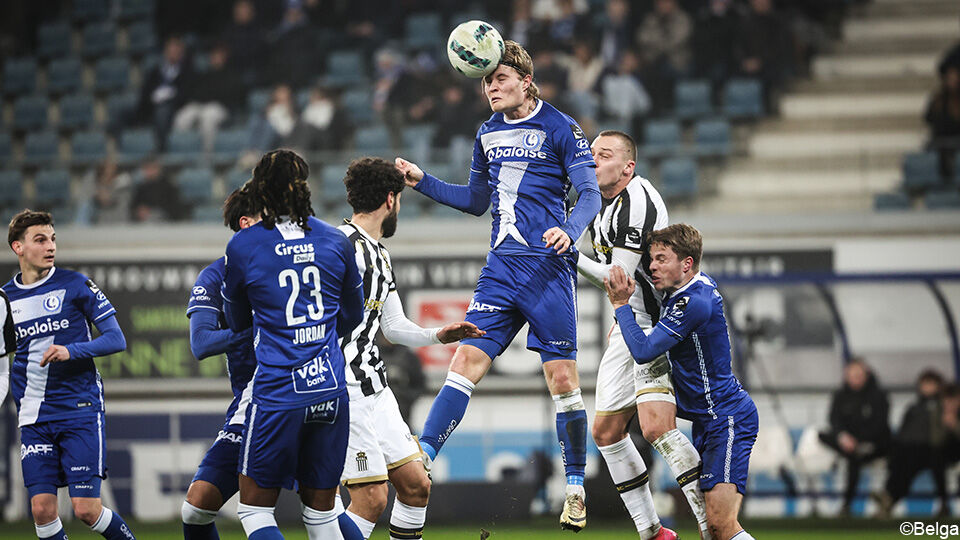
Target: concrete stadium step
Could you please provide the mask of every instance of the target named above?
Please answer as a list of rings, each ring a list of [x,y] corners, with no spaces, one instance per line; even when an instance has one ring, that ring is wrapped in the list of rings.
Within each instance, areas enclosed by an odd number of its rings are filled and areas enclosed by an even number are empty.
[[[886,18],[875,18],[853,19],[846,23],[843,28],[843,40],[847,42],[893,40],[909,40],[922,36],[926,38],[939,37],[949,40],[957,38],[959,31],[957,17],[929,16],[919,11],[915,16],[906,16]]]
[[[820,131],[828,130],[836,132],[849,131],[857,131],[922,130],[926,129],[920,114],[914,111],[907,114],[892,114],[861,116],[807,117],[782,117],[776,122],[758,126],[757,132],[766,133],[778,133]]]
[[[757,133],[748,143],[750,156],[767,157],[806,157],[816,159],[828,156],[872,154],[886,152],[902,153],[920,148],[924,141],[923,133],[915,130],[876,132],[868,130],[837,133],[828,131],[799,133]]]
[[[753,197],[758,196],[773,196],[779,194],[786,197],[822,195],[826,196],[843,195],[862,195],[895,189],[901,182],[901,173],[896,169],[882,169],[866,171],[782,171],[774,170],[749,172],[732,170],[725,172],[718,184],[718,191],[722,195]]]
[[[928,98],[924,91],[906,92],[860,95],[850,93],[836,94],[795,95],[789,94],[782,98],[780,104],[781,115],[785,118],[830,118],[873,117],[908,115],[922,116]]]
[[[854,154],[830,156],[824,156],[815,160],[804,157],[783,156],[753,157],[735,158],[728,166],[726,170],[739,171],[746,173],[776,171],[814,171],[820,174],[828,174],[832,172],[860,171],[865,174],[869,171],[888,169],[900,169],[902,161],[902,155],[894,153],[875,153],[871,154]]]
[[[779,215],[799,213],[811,213],[835,214],[839,212],[866,212],[872,210],[873,195],[865,194],[825,196],[821,195],[803,196],[788,196],[778,195],[745,197],[741,196],[722,196],[706,199],[697,205],[697,211],[702,214],[733,215]]]
[[[908,38],[873,40],[843,41],[837,45],[833,53],[839,55],[854,55],[907,54],[920,53],[933,54],[939,57],[957,41],[960,40],[960,32],[954,37],[919,35]]]
[[[823,57],[814,60],[812,68],[814,76],[820,79],[857,79],[899,77],[930,76],[935,72],[937,58],[929,54],[900,54],[883,56],[869,55],[842,55]]]
[[[935,74],[930,74],[907,77],[896,76],[883,78],[870,78],[866,79],[854,78],[844,79],[832,78],[827,80],[821,79],[808,79],[799,81],[793,86],[789,95],[848,94],[863,96],[874,94],[905,92],[922,92],[926,94],[935,89],[938,83]]]
[[[899,0],[887,1],[877,0],[862,9],[856,11],[856,14],[862,17],[911,17],[920,14],[924,16],[939,15],[948,16],[960,14],[957,4],[954,0]]]

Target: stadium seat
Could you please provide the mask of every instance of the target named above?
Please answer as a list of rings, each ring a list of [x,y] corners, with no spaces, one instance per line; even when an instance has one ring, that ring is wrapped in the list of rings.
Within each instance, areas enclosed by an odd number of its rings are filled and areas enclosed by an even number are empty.
[[[366,124],[371,122],[374,118],[371,93],[366,89],[352,89],[345,92],[342,97],[342,104],[347,111],[353,121],[357,124]]]
[[[94,89],[98,92],[104,93],[124,90],[128,87],[130,80],[130,70],[129,61],[124,57],[107,57],[97,61],[95,68],[95,76]]]
[[[678,81],[675,86],[675,113],[677,117],[685,120],[707,116],[713,113],[713,107],[711,101],[711,86],[709,81],[703,80],[689,80],[685,81]]]
[[[23,201],[23,191],[22,187],[23,181],[22,173],[18,170],[0,170],[0,208],[7,208],[21,206]]]
[[[764,113],[763,93],[762,84],[758,79],[748,78],[739,78],[728,80],[723,89],[723,109],[726,116],[737,119],[762,117]]]
[[[681,127],[679,122],[675,120],[650,120],[644,127],[644,142],[642,148],[643,154],[649,157],[656,158],[672,155],[680,151],[682,147],[681,134]]]
[[[252,114],[257,114],[264,110],[271,100],[271,90],[267,89],[253,89],[247,95],[247,105],[248,111]]]
[[[960,193],[955,189],[937,190],[926,193],[924,197],[924,203],[927,209],[934,210],[956,210],[960,209]]]
[[[108,0],[73,0],[72,4],[73,9],[72,14],[73,21],[81,22],[99,21],[106,19],[109,14]]]
[[[938,186],[941,182],[939,166],[939,156],[935,151],[909,153],[905,155],[902,163],[903,179],[903,188],[909,193],[919,193]]]
[[[69,95],[61,98],[59,105],[59,128],[63,130],[68,130],[85,129],[92,125],[94,120],[94,103],[93,99],[90,95],[81,93]]]
[[[152,17],[155,11],[155,4],[153,0],[118,0],[118,19],[123,20],[144,19]]]
[[[122,126],[125,116],[131,113],[137,107],[138,95],[132,91],[109,95],[106,100],[107,118],[107,125],[111,128],[118,128]]]
[[[689,157],[667,159],[660,166],[660,176],[662,185],[660,192],[663,198],[673,200],[682,199],[689,200],[697,196],[697,166],[695,161]]]
[[[344,164],[324,165],[319,173],[320,185],[315,196],[319,196],[320,201],[324,204],[334,204],[345,199],[346,191],[343,183],[343,179],[345,175],[346,167]]]
[[[640,176],[649,180],[651,172],[651,167],[650,163],[646,160],[641,158],[636,159],[636,164],[634,168],[634,173],[636,176]]]
[[[25,94],[33,92],[36,88],[37,70],[38,70],[36,60],[31,58],[24,58],[20,59],[9,59],[4,62],[3,75],[3,95],[12,96]]]
[[[157,38],[152,23],[145,21],[130,24],[127,30],[127,52],[134,57],[141,57],[157,49]]]
[[[71,50],[71,27],[65,22],[57,21],[40,25],[38,29],[38,45],[37,52],[39,57],[43,59],[52,59],[67,56]]]
[[[732,150],[731,125],[726,119],[713,119],[711,120],[701,120],[697,122],[694,127],[694,153],[698,156],[713,156],[724,157],[729,156]]]
[[[221,204],[213,203],[208,203],[194,207],[192,215],[193,221],[199,223],[218,224],[223,222],[223,209]]]
[[[16,130],[26,131],[39,129],[45,127],[48,121],[49,100],[45,97],[39,96],[25,96],[15,100],[13,111],[13,128]]]
[[[52,131],[40,131],[27,134],[24,145],[24,164],[30,166],[49,165],[59,160],[59,140],[57,134]]]
[[[433,138],[437,128],[435,124],[418,124],[405,126],[402,130],[403,151],[412,160],[419,163],[429,161],[431,157],[430,152],[433,146]]]
[[[197,132],[189,131],[171,131],[167,137],[164,154],[162,160],[164,164],[179,166],[185,165],[199,161],[203,156],[203,143],[201,135]]]
[[[226,183],[226,191],[229,193],[243,186],[252,176],[252,171],[248,169],[236,168],[229,171],[225,177]]]
[[[105,159],[107,155],[107,141],[104,133],[98,130],[91,130],[89,131],[82,131],[74,133],[71,139],[71,163],[76,166],[85,166],[96,165]]]
[[[0,163],[7,162],[12,159],[13,149],[12,138],[9,132],[5,131],[0,131]]]
[[[446,43],[446,37],[442,29],[442,19],[439,13],[434,13],[430,12],[411,15],[406,16],[405,27],[404,42],[407,47],[413,49],[428,47],[432,47],[439,43]]]
[[[364,58],[361,52],[354,50],[347,50],[343,51],[335,51],[330,54],[327,59],[327,68],[324,78],[324,82],[329,85],[336,86],[346,86],[359,84],[365,82],[367,78]]]
[[[113,24],[108,22],[97,22],[86,25],[82,32],[82,55],[86,58],[97,58],[112,54],[116,51],[117,31]]]
[[[366,152],[374,152],[387,150],[391,149],[390,136],[385,126],[379,125],[364,127],[357,130],[354,136],[354,145],[356,150]]]
[[[902,210],[908,210],[913,206],[910,197],[906,194],[899,191],[894,193],[879,193],[874,196],[874,209],[879,211]]]
[[[70,200],[70,175],[67,170],[59,169],[44,169],[37,172],[34,181],[35,190],[34,199],[34,203],[42,207],[49,208],[56,205]]]
[[[118,150],[119,154],[119,162],[125,165],[132,165],[142,160],[148,156],[156,152],[157,148],[156,138],[153,131],[149,129],[130,129],[122,132],[120,139]]]
[[[210,202],[212,198],[212,189],[214,177],[213,173],[208,167],[192,167],[181,170],[176,177],[176,181],[181,193],[181,199],[194,205],[202,205]]]
[[[47,91],[53,94],[62,94],[76,91],[82,87],[82,64],[77,58],[63,58],[52,61],[49,66],[47,72]]]
[[[232,164],[243,152],[249,148],[250,142],[250,134],[246,128],[235,128],[218,131],[214,140],[212,160],[217,166]]]

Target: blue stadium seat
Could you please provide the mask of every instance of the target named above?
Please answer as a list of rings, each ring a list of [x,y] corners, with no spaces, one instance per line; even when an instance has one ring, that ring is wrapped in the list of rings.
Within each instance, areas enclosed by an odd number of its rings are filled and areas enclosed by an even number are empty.
[[[354,50],[346,50],[344,51],[335,51],[330,54],[327,59],[327,67],[324,82],[329,85],[338,86],[345,86],[359,84],[365,82],[367,78],[364,58],[361,52]]]
[[[118,0],[118,16],[120,20],[146,19],[153,17],[155,10],[155,4],[153,0]]]
[[[697,183],[697,164],[692,158],[681,157],[664,160],[660,168],[661,187],[660,192],[665,199],[675,200],[680,199],[689,200],[695,198],[698,190]]]
[[[59,105],[59,128],[65,130],[85,129],[92,125],[94,120],[94,102],[92,97],[87,94],[79,93],[66,96],[61,99]]]
[[[909,193],[918,193],[938,186],[941,182],[939,166],[939,156],[935,151],[907,153],[902,163],[903,179],[903,188]]]
[[[49,102],[47,98],[42,96],[23,96],[15,101],[13,112],[13,128],[17,130],[27,131],[39,129],[45,127],[48,121],[48,116]]]
[[[212,189],[214,177],[213,173],[208,167],[192,167],[181,170],[176,177],[176,181],[179,187],[181,194],[181,199],[195,205],[202,205],[210,202],[212,198]]]
[[[0,163],[9,161],[12,157],[13,149],[12,138],[9,132],[5,131],[0,131]]]
[[[112,128],[117,128],[122,126],[124,117],[136,108],[138,99],[138,95],[132,91],[109,95],[106,100],[107,118],[107,125]]]
[[[726,119],[713,119],[711,120],[701,120],[696,123],[694,127],[694,153],[699,156],[715,156],[724,157],[729,156],[732,150],[731,125]]]
[[[208,203],[194,207],[192,215],[193,221],[198,223],[219,224],[223,222],[223,209],[221,204],[213,203]]]
[[[343,181],[345,174],[346,166],[341,164],[323,166],[320,172],[320,187],[318,194],[323,202],[332,204],[345,199],[346,193]]]
[[[70,200],[70,175],[68,171],[61,169],[44,169],[38,171],[34,179],[35,192],[34,199],[34,203],[46,209]]]
[[[358,124],[365,124],[371,122],[374,118],[372,103],[372,97],[368,89],[352,89],[345,92],[342,97],[342,104],[354,122]]]
[[[107,141],[104,133],[98,130],[91,130],[89,131],[82,131],[74,133],[71,139],[71,163],[76,166],[88,166],[98,164],[106,158],[107,154]]]
[[[900,210],[908,210],[913,206],[910,198],[907,194],[900,192],[892,193],[879,193],[874,196],[874,209],[879,211]]]
[[[7,208],[21,206],[23,201],[23,188],[22,190],[23,181],[22,172],[16,170],[0,170],[0,208]]]
[[[676,116],[682,119],[689,119],[698,118],[711,115],[713,111],[713,107],[711,101],[711,86],[709,81],[703,80],[688,80],[686,81],[678,81],[675,86],[675,112]]]
[[[82,55],[86,58],[96,58],[112,54],[116,51],[117,31],[113,24],[108,22],[97,22],[86,25],[82,32]]]
[[[104,93],[109,92],[120,91],[127,88],[130,82],[130,68],[129,61],[124,57],[107,57],[97,61],[95,68],[95,76],[94,89],[98,92]]]
[[[189,131],[172,131],[168,134],[165,149],[165,153],[162,159],[163,163],[170,165],[180,166],[185,165],[199,161],[203,156],[203,143],[201,135],[197,132]]]
[[[403,152],[414,162],[420,163],[429,161],[431,158],[430,152],[433,146],[433,138],[437,128],[435,124],[418,124],[405,126],[402,130]]]
[[[129,129],[123,131],[121,135],[118,149],[119,155],[119,162],[125,165],[132,165],[142,160],[157,151],[157,144],[154,132],[150,129]]]
[[[446,39],[442,29],[442,19],[439,13],[430,12],[411,15],[406,16],[405,27],[404,42],[406,46],[412,49],[430,47],[434,47],[438,43],[445,43]]]
[[[252,176],[252,171],[248,169],[236,168],[231,170],[227,173],[225,178],[226,182],[226,190],[228,194],[234,190],[243,186]]]
[[[24,164],[29,166],[48,165],[59,160],[59,140],[57,134],[52,131],[40,131],[27,134],[24,145]]]
[[[927,209],[934,210],[960,210],[960,193],[955,189],[937,190],[926,193],[924,197],[924,203]]]
[[[4,62],[3,75],[3,91],[4,95],[11,96],[25,94],[33,92],[36,88],[37,71],[38,71],[36,59],[31,58],[23,58],[19,59],[9,59]]]
[[[50,64],[47,71],[47,90],[53,94],[62,94],[76,91],[82,87],[82,65],[79,59],[75,58],[63,58],[61,59],[53,60]]]
[[[647,160],[640,158],[636,159],[636,164],[634,168],[634,174],[650,180],[651,169],[651,165]]]
[[[106,19],[109,14],[108,0],[73,0],[72,3],[73,10],[72,15],[73,20],[80,22],[100,21]]]
[[[252,114],[256,114],[262,112],[270,102],[271,98],[271,90],[267,89],[253,89],[247,95],[247,105],[248,111]]]
[[[756,118],[764,115],[763,91],[762,84],[758,79],[750,78],[739,78],[728,80],[723,89],[723,109],[726,116],[737,119]]]
[[[66,22],[60,21],[50,23],[46,23],[39,26],[38,31],[38,47],[37,52],[39,57],[45,59],[52,59],[67,56],[71,50],[71,28]]]
[[[250,132],[245,128],[235,128],[218,131],[214,140],[212,160],[217,166],[233,164],[243,152],[249,148],[250,144]]]
[[[127,52],[134,57],[140,57],[157,50],[157,38],[152,23],[145,21],[130,24],[127,30]]]
[[[644,128],[644,141],[642,147],[642,151],[645,156],[656,158],[672,155],[679,152],[682,148],[681,133],[681,127],[679,122],[675,120],[652,120],[647,122]]]
[[[390,141],[390,136],[385,126],[379,125],[364,127],[357,130],[354,136],[354,146],[358,151],[371,152],[389,150],[391,146]]]

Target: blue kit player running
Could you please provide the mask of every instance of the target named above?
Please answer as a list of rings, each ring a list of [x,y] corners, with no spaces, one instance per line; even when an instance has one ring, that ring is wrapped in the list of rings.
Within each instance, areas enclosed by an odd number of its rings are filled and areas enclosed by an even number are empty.
[[[290,489],[297,481],[303,508],[302,516],[310,538],[344,538],[338,524],[339,511],[335,509],[335,493],[343,469],[349,433],[349,405],[344,376],[344,361],[337,336],[349,334],[363,318],[363,289],[352,246],[342,232],[312,216],[307,163],[292,151],[280,150],[263,155],[247,185],[263,220],[235,234],[227,245],[222,293],[227,324],[236,333],[253,326],[253,343],[257,365],[252,381],[251,403],[245,419],[239,467],[240,502],[238,511],[246,535],[253,540],[283,539],[273,513],[281,486]]]
[[[55,267],[56,241],[53,218],[49,213],[24,210],[13,217],[8,230],[8,243],[18,258],[20,273],[2,287],[9,298],[18,341],[11,374],[11,389],[18,409],[21,444],[21,465],[38,537],[42,539],[66,539],[66,534],[57,513],[57,487],[68,486],[75,516],[108,539],[133,539],[134,535],[120,516],[102,505],[100,497],[101,480],[107,477],[104,456],[106,450],[102,382],[93,359],[125,350],[125,339],[115,317],[115,309],[93,281],[79,273]],[[91,339],[91,324],[95,325],[101,335]]]
[[[737,518],[746,486],[749,459],[758,431],[757,407],[732,372],[730,345],[722,298],[714,281],[698,270],[702,254],[702,239],[698,230],[686,224],[676,224],[650,233],[648,238],[651,260],[649,267],[654,287],[665,294],[659,321],[647,335],[636,322],[628,302],[636,284],[616,265],[605,282],[608,296],[616,311],[617,320],[631,354],[639,364],[649,363],[665,353],[672,366],[678,415],[693,422],[693,441],[703,460],[699,484],[705,497],[708,531],[713,540],[753,539],[740,525]]]
[[[576,250],[571,246],[600,210],[601,202],[589,141],[574,120],[539,98],[539,91],[532,81],[534,67],[528,53],[518,43],[508,40],[498,68],[483,80],[483,89],[494,114],[480,128],[476,138],[469,182],[467,186],[448,184],[422,172],[417,166],[399,158],[395,162],[408,185],[439,202],[479,217],[492,205],[493,224],[490,250],[465,319],[486,331],[485,337],[463,340],[452,360],[447,379],[431,408],[419,442],[432,460],[462,418],[473,389],[521,328],[529,322],[528,348],[540,353],[547,385],[557,406],[556,427],[567,478],[567,494],[560,522],[563,528],[579,531],[586,524],[586,511],[582,484],[585,466],[587,421],[576,366]],[[568,214],[567,193],[572,183],[580,195],[576,205]]]

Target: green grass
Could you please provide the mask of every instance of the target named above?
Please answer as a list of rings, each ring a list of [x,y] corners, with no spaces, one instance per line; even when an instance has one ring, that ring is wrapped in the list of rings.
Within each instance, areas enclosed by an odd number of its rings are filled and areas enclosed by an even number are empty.
[[[904,538],[898,531],[899,521],[880,522],[872,520],[805,520],[758,520],[745,523],[747,530],[756,538],[764,540],[891,540]],[[527,540],[553,539],[582,540],[605,540],[638,538],[628,523],[602,523],[592,524],[579,534],[561,531],[552,521],[537,521],[527,526],[512,524],[502,526],[494,524],[428,527],[424,539],[430,540],[478,539],[481,527],[491,532],[490,540],[522,539]],[[181,539],[180,525],[175,523],[132,523],[131,527],[139,540],[172,540]],[[36,537],[32,525],[28,521],[0,525],[0,540],[28,540]],[[103,538],[76,521],[66,524],[66,530],[72,540],[95,540]],[[244,536],[237,522],[226,522],[219,526],[222,540],[244,540]],[[307,540],[301,525],[291,524],[281,528],[288,540]],[[676,530],[684,540],[698,540],[698,535],[690,525],[682,525]],[[387,540],[388,536],[384,527],[378,527],[370,540]],[[934,523],[934,518],[924,518],[925,523]],[[953,520],[941,520],[941,523],[957,523]]]

